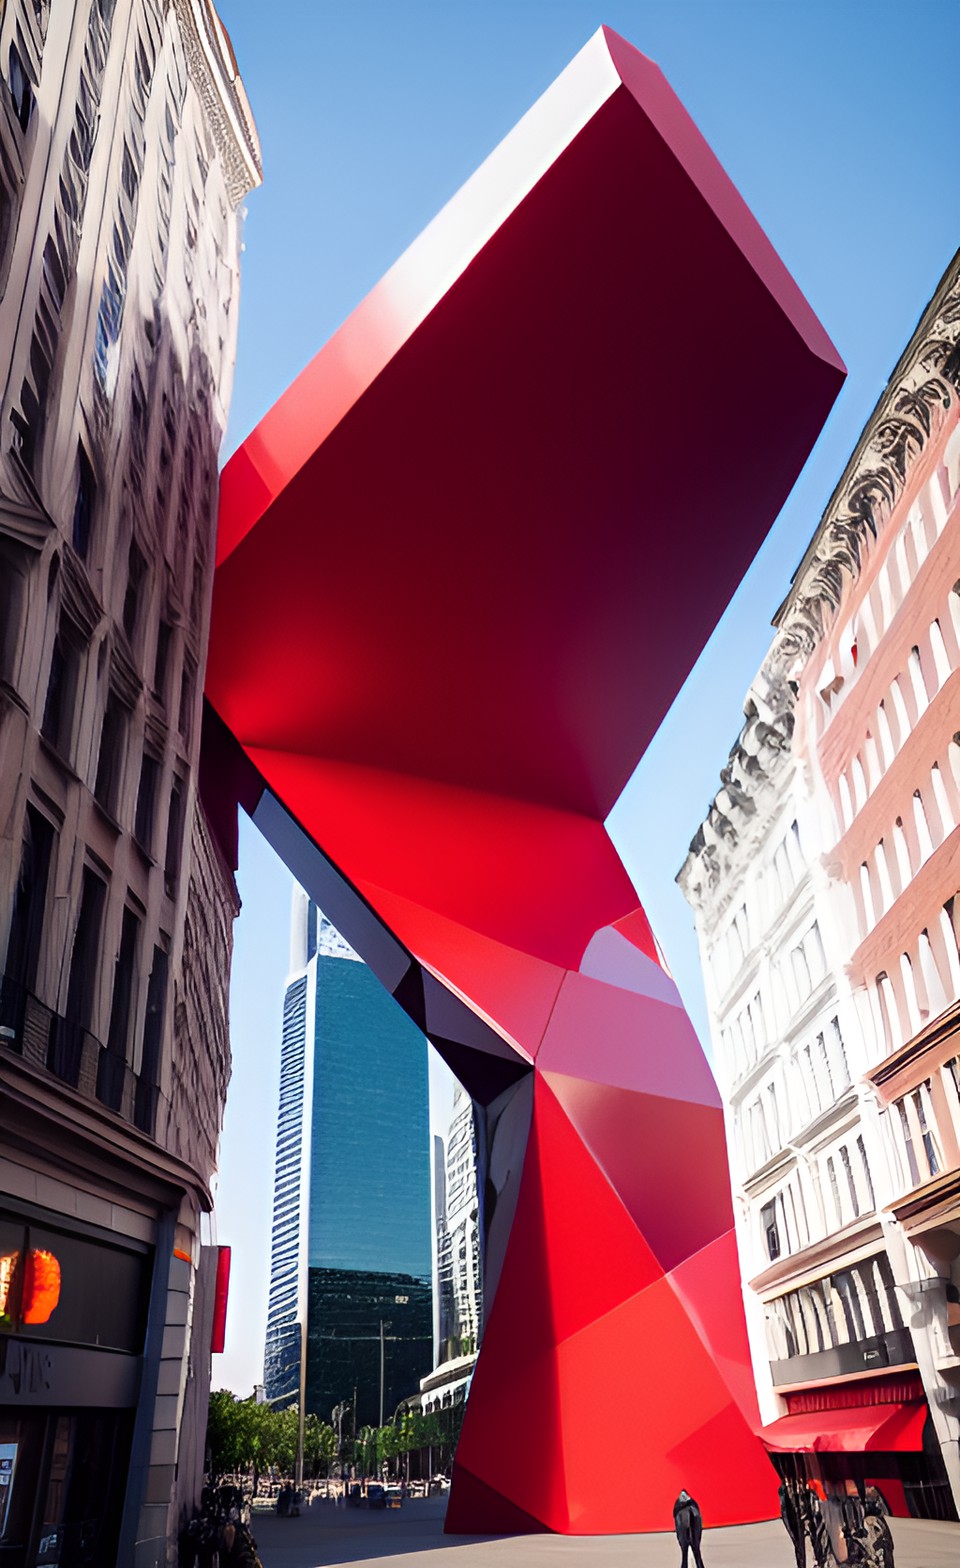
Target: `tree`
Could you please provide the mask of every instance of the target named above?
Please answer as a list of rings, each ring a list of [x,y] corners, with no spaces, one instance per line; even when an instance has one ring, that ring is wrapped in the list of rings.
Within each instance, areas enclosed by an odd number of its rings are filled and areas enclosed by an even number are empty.
[[[304,1429],[304,1462],[313,1476],[329,1473],[330,1463],[337,1457],[337,1438],[333,1427],[326,1423],[322,1423],[314,1413],[308,1413],[305,1418]]]

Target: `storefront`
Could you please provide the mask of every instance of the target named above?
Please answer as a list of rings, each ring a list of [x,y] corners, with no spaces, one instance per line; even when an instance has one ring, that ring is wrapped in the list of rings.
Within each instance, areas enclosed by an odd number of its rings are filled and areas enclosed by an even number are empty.
[[[0,1568],[92,1568],[115,1560],[141,1374],[153,1252],[143,1243],[27,1205],[7,1201],[0,1213]]]

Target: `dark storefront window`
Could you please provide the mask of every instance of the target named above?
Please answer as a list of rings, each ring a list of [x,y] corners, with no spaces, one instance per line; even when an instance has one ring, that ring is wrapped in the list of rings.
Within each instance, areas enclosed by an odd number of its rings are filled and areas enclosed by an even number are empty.
[[[904,1325],[890,1264],[886,1254],[879,1254],[769,1302],[766,1309],[771,1368],[775,1383],[789,1383],[809,1378],[833,1376],[914,1361],[914,1352],[909,1331]]]
[[[60,1273],[60,1295],[57,1307],[46,1324],[22,1325],[19,1331],[26,1336],[136,1353],[141,1351],[146,1311],[144,1256],[79,1238],[30,1226],[29,1246],[57,1257]]]
[[[149,1267],[146,1253],[26,1221],[10,1214],[0,1217],[0,1330],[26,1338],[138,1354],[142,1348],[146,1320]]]
[[[126,1478],[133,1416],[128,1412],[19,1410],[0,1406],[0,1475],[8,1478],[0,1487],[0,1564],[8,1568],[96,1568],[114,1562]]]

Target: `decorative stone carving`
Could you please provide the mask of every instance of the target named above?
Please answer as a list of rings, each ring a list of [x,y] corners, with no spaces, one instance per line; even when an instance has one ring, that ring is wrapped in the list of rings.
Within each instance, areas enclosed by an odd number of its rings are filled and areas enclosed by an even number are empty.
[[[691,846],[677,879],[689,902],[698,910],[714,900],[730,857],[720,853],[719,844],[737,851],[736,864],[742,868],[743,850],[737,846],[748,822],[762,814],[762,795],[792,741],[798,670],[807,662],[841,604],[845,589],[859,577],[863,561],[899,501],[911,469],[960,395],[960,252],[945,275],[866,426],[798,570],[789,593],[774,619],[776,634],[744,704],[745,723],[721,773],[722,786]],[[770,709],[762,719],[758,706],[761,702]]]

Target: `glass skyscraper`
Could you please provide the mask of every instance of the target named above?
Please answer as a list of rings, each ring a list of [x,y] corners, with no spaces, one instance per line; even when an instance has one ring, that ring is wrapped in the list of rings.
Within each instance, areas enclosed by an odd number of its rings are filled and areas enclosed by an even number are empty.
[[[432,1365],[430,1142],[428,1119],[427,1041],[305,894],[294,898],[291,970],[284,1005],[271,1276],[265,1359],[265,1390],[268,1399],[295,1404],[303,1393],[306,1409],[328,1422],[335,1404],[356,1402],[356,1428],[390,1417],[400,1400],[414,1393]]]

